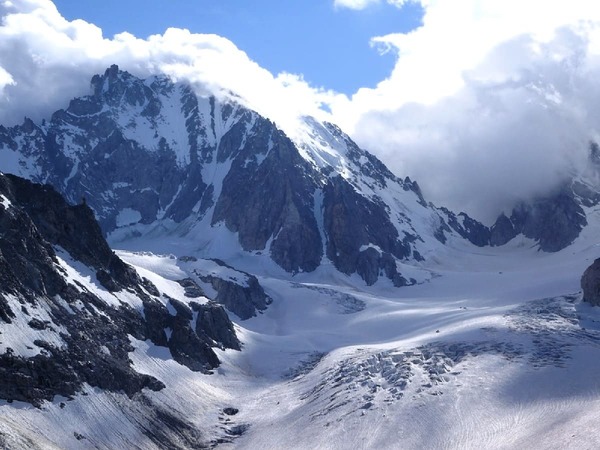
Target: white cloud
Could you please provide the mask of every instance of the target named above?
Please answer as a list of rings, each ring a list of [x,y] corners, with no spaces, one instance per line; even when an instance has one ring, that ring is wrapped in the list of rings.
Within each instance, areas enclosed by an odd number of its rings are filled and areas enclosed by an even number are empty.
[[[334,6],[339,7],[347,8],[355,10],[361,10],[373,4],[377,3],[381,0],[334,0]]]
[[[373,43],[397,54],[397,61],[391,75],[372,89],[361,89],[350,99],[337,98],[331,107],[335,120],[363,146],[380,156],[396,173],[417,178],[429,199],[490,219],[502,209],[508,209],[517,199],[526,199],[553,188],[571,171],[585,163],[588,140],[600,135],[599,95],[600,5],[586,0],[551,2],[532,0],[420,0],[425,12],[423,26],[406,34],[395,34],[373,38]]]
[[[6,86],[15,84],[14,83],[14,81],[11,75],[5,70],[1,67],[0,68],[0,93],[4,88]]]
[[[140,77],[161,72],[179,79],[187,79],[204,91],[224,95],[233,91],[252,107],[284,127],[288,126],[300,114],[320,114],[321,103],[330,101],[336,95],[331,92],[312,88],[300,77],[284,73],[275,76],[259,66],[227,39],[214,35],[195,34],[183,29],[170,28],[162,35],[153,35],[146,39],[139,39],[127,32],[106,39],[99,28],[82,20],[69,21],[62,17],[50,0],[17,0],[10,2],[0,0],[0,17],[2,21],[0,28],[0,124],[16,124],[26,115],[39,120],[59,108],[64,107],[71,97],[88,93],[91,76],[96,73],[103,73],[106,67],[116,64]]]

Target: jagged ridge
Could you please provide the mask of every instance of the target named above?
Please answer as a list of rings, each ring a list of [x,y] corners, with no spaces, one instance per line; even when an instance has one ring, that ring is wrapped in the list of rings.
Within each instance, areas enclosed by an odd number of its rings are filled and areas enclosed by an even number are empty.
[[[427,203],[415,181],[398,179],[377,158],[360,148],[335,125],[306,118],[301,121],[291,138],[268,120],[232,100],[198,97],[188,84],[172,82],[162,75],[141,80],[113,65],[103,74],[92,77],[91,95],[72,100],[67,109],[55,112],[49,122],[38,125],[28,120],[21,126],[0,129],[0,154],[3,160],[2,169],[51,184],[74,203],[85,197],[106,234],[136,224],[136,233],[144,232],[142,225],[177,224],[179,232],[201,227],[207,236],[218,231],[222,223],[229,232],[236,233],[241,250],[267,252],[279,266],[291,273],[314,271],[328,258],[339,271],[348,274],[357,273],[370,285],[384,275],[399,287],[412,282],[401,275],[398,263],[405,261],[420,261],[431,251],[450,237],[469,240],[477,245],[488,244],[485,227],[467,217],[460,221],[450,212]],[[217,253],[204,257],[221,257]]]

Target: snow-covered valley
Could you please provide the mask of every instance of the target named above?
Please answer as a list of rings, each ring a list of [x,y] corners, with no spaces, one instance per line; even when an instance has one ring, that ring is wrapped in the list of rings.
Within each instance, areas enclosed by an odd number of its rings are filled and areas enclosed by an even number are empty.
[[[238,323],[244,351],[223,353],[224,366],[203,382],[232,395],[227,401],[240,411],[232,420],[249,428],[230,445],[234,448],[595,448],[600,441],[594,425],[600,417],[600,383],[595,375],[600,368],[600,313],[581,301],[579,282],[582,272],[598,254],[591,229],[589,238],[584,236],[566,251],[548,255],[537,251],[526,240],[501,249],[452,248],[435,262],[415,269],[431,275],[428,282],[399,289],[389,286],[365,288],[359,277],[334,277],[322,272],[313,283],[301,276],[282,278],[263,276],[258,278],[274,302],[262,316]],[[143,257],[122,252],[123,259],[143,267],[157,264],[156,257]]]
[[[173,361],[168,350],[147,342],[132,340],[135,351],[129,354],[137,371],[156,377],[168,386],[160,392],[144,392],[145,401],[133,408],[124,395],[90,388],[70,402],[60,397],[38,409],[25,404],[1,404],[1,433],[7,444],[35,443],[40,448],[150,448],[157,445],[140,431],[140,423],[151,431],[153,424],[148,405],[157,405],[179,413],[202,431],[205,441],[226,448],[597,448],[600,440],[595,428],[600,415],[600,312],[581,302],[579,282],[582,272],[599,252],[591,228],[568,249],[554,254],[539,253],[527,239],[501,248],[479,248],[466,244],[456,245],[436,258],[413,269],[424,281],[418,285],[400,288],[382,283],[367,288],[358,276],[345,276],[324,267],[313,274],[282,275],[275,266],[254,263],[260,256],[239,257],[236,268],[251,267],[273,302],[262,315],[243,321],[231,314],[244,349],[217,351],[222,364],[211,376],[193,372]],[[184,241],[171,241],[171,254],[135,252],[130,248],[159,246],[143,238],[117,253],[164,292],[184,302],[183,288],[173,281],[194,275],[195,268],[210,266],[211,261],[189,261]]]

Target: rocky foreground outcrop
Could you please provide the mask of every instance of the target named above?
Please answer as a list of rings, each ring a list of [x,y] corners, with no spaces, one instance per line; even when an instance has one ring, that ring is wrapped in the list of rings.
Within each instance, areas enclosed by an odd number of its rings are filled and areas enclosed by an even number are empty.
[[[583,301],[587,302],[594,306],[600,306],[600,258],[595,260],[593,264],[586,269],[581,279],[581,286],[583,290]]]
[[[25,401],[37,405],[58,395],[71,397],[81,390],[84,384],[114,392],[123,392],[131,396],[145,388],[160,390],[165,387],[163,381],[136,371],[129,358],[133,349],[131,338],[168,348],[174,360],[194,371],[207,372],[219,365],[219,360],[212,347],[241,349],[233,325],[220,305],[192,303],[188,305],[165,295],[112,252],[105,240],[91,210],[85,203],[74,206],[68,205],[52,187],[32,183],[14,176],[0,174],[0,399]]]

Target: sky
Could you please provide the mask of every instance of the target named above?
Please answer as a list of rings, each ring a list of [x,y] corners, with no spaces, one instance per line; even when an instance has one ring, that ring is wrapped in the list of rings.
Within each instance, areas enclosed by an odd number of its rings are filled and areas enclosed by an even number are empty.
[[[586,172],[589,141],[600,140],[600,3],[584,0],[557,1],[529,0],[357,0],[256,1],[150,0],[88,2],[37,0],[0,0],[0,124],[11,125],[22,122],[24,115],[40,120],[67,104],[70,98],[89,93],[89,78],[114,63],[140,77],[160,72],[192,83],[201,95],[235,93],[250,107],[275,121],[285,132],[293,132],[296,117],[307,114],[339,124],[360,146],[380,157],[398,176],[416,178],[429,201],[471,214],[489,223],[502,211],[507,211],[518,202],[548,193],[569,177]]]
[[[55,4],[63,16],[69,20],[83,19],[100,27],[106,37],[125,31],[142,38],[165,31],[168,27],[185,28],[195,33],[216,34],[229,39],[261,66],[273,73],[287,72],[300,74],[314,86],[326,87],[349,95],[365,85],[373,87],[391,71],[394,65],[393,54],[383,55],[370,44],[370,37],[396,32],[407,32],[421,25],[423,10],[419,3],[410,3],[401,9],[385,2],[373,5],[366,11],[340,7],[327,0],[228,0],[224,1],[204,0],[105,0],[98,2],[71,0],[55,0]]]

